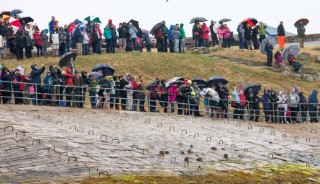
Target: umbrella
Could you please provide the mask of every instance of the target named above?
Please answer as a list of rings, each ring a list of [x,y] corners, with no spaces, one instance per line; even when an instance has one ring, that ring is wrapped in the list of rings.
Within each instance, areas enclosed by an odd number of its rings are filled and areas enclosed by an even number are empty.
[[[103,76],[111,76],[113,75],[115,71],[114,68],[113,69],[110,65],[106,64],[99,64],[95,66],[94,67],[92,71],[93,72],[99,72],[97,71],[102,70]]]
[[[205,22],[208,20],[206,18],[202,17],[195,17],[191,19],[190,24],[192,23],[199,22]]]
[[[138,29],[139,29],[139,22],[135,20],[131,19],[128,23],[129,25],[130,21],[133,25],[135,27]]]
[[[27,23],[32,22],[35,20],[33,18],[29,17],[24,17],[20,19],[20,23],[22,23],[23,19],[25,22],[25,24],[29,24]]]
[[[150,34],[150,31],[146,29],[142,29],[142,33],[149,34]]]
[[[2,19],[7,19],[11,17],[8,15],[4,15],[3,14]]]
[[[88,22],[92,20],[94,18],[91,16],[89,16],[83,19]]]
[[[16,69],[20,69],[19,70],[22,75],[25,75],[25,68],[24,68],[20,65],[19,65],[15,68],[14,67],[14,71]]]
[[[158,29],[162,27],[162,26],[165,22],[166,21],[161,21],[163,22],[160,22],[153,26],[153,27],[150,32],[152,34]]]
[[[172,85],[173,83],[177,83],[185,81],[184,80],[184,78],[180,77],[175,77],[173,78],[166,83],[166,87],[168,87]]]
[[[73,52],[68,52],[66,53],[60,57],[60,59],[59,66],[62,67],[69,66],[70,64],[70,58],[72,57],[74,61],[75,61],[75,60],[77,56],[77,54]]]
[[[90,76],[90,75],[94,77],[95,80],[101,77],[103,77],[103,74],[102,74],[98,72],[92,72],[87,75]]]
[[[260,49],[261,53],[266,55],[267,54],[265,50],[265,46],[269,40],[271,45],[272,44],[274,46],[276,42],[275,38],[270,36],[271,37],[267,37],[263,40],[262,41],[260,45]]]
[[[100,17],[97,17],[93,19],[92,22],[95,23],[101,23],[100,19],[98,18]]]
[[[9,22],[9,23],[12,28],[14,32],[15,35],[17,31],[21,28],[21,24],[20,24],[19,20],[12,17],[10,17]]]
[[[290,52],[290,50],[292,50],[295,57],[297,58],[299,55],[300,49],[298,45],[292,45],[290,46],[284,50],[283,55],[284,60],[287,61],[288,61],[288,56]]]
[[[230,20],[232,19],[224,18],[218,21],[220,22],[218,23],[223,24],[221,23],[232,21]]]
[[[297,20],[294,25],[296,28],[300,23],[301,21],[302,23],[302,25],[305,26],[309,23],[309,20],[306,18],[301,18]]]
[[[209,83],[207,84],[217,84],[218,82],[222,82],[223,85],[225,85],[229,82],[227,80],[222,77],[218,76],[214,76],[210,78],[209,78],[207,82]]]
[[[246,18],[248,19],[244,19],[242,22],[246,24],[248,24],[252,27],[253,27],[258,23],[257,19],[253,18]]]
[[[10,16],[10,11],[3,11],[0,13],[0,17],[4,18],[2,17],[5,15]]]
[[[147,88],[149,91],[150,87],[151,87],[161,81],[157,80],[155,80],[153,81],[146,86],[146,90]]]
[[[247,93],[250,88],[251,88],[253,93],[256,93],[260,91],[261,89],[261,85],[259,84],[251,84],[247,86],[244,88],[244,93]]]
[[[16,15],[22,13],[22,11],[18,9],[15,9],[11,11],[10,14],[11,15]]]
[[[208,83],[204,80],[200,78],[194,78],[193,80],[192,78],[192,83],[196,82],[200,89],[207,88],[208,87]]]

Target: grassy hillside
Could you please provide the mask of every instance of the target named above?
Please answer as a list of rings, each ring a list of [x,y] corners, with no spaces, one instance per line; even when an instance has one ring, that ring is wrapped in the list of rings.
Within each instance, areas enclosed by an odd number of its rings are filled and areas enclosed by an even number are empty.
[[[290,87],[294,85],[302,87],[308,93],[313,89],[319,87],[318,82],[310,82],[298,81],[290,77],[284,77],[279,73],[272,72],[266,69],[237,64],[221,59],[216,59],[211,57],[199,55],[185,54],[153,53],[119,53],[111,55],[104,54],[100,55],[80,56],[76,59],[76,69],[79,71],[91,71],[94,65],[101,63],[107,63],[114,67],[116,71],[116,75],[123,75],[130,72],[133,75],[143,75],[147,81],[151,81],[157,77],[163,79],[169,79],[175,76],[181,76],[189,79],[195,77],[200,77],[206,79],[212,76],[217,75],[225,77],[229,82],[228,87],[230,88],[242,82],[242,80],[246,79],[251,83],[259,83],[269,85],[276,89],[281,90],[286,86]],[[50,65],[58,65],[59,58],[48,57],[50,58],[34,58],[22,61],[10,60],[2,60],[1,64],[10,68],[11,69],[20,64],[26,68],[28,73],[30,73],[30,65],[34,63],[40,64],[43,63],[48,67]]]

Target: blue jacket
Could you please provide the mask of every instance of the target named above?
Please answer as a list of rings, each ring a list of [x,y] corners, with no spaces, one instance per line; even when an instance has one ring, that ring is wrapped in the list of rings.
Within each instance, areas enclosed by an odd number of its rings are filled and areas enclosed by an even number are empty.
[[[270,44],[266,44],[265,46],[265,50],[267,54],[268,55],[272,55],[273,53],[273,49],[274,49],[272,45]]]
[[[53,89],[53,86],[52,86],[54,82],[54,79],[52,75],[49,76],[48,73],[50,72],[47,72],[47,74],[43,81],[45,85],[44,84],[44,88],[45,90],[49,90]]]
[[[169,30],[168,31],[168,39],[170,40],[174,39],[172,37],[172,31],[174,27],[174,25],[171,25]]]
[[[108,27],[106,27],[104,31],[103,35],[105,38],[106,39],[112,39],[112,30]]]
[[[310,111],[316,111],[317,109],[318,104],[317,106],[318,102],[319,104],[317,96],[318,92],[317,90],[313,90],[311,94],[310,94],[308,99],[308,103],[313,103],[315,104],[310,104]]]
[[[45,67],[39,68],[41,69],[36,69],[35,66],[36,66],[34,63],[32,66],[31,64],[31,68],[32,70],[30,76],[30,78],[32,82],[32,83],[37,84],[41,84],[41,74],[45,71]]]
[[[261,99],[261,101],[263,104],[263,109],[266,110],[270,109],[271,106],[270,101],[270,97],[269,93],[265,92]]]
[[[142,35],[143,40],[147,46],[148,45],[152,43],[151,42],[150,38],[148,34],[143,33],[143,37]]]
[[[78,42],[82,43],[83,41],[83,37],[81,33],[80,29],[76,28],[74,32],[74,38],[77,43],[80,43]]]

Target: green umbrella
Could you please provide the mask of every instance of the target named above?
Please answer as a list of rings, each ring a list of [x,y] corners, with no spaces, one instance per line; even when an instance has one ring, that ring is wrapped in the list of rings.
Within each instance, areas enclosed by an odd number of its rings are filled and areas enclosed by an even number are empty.
[[[84,20],[89,21],[87,22],[91,21],[91,16],[89,16],[84,19]]]
[[[100,19],[98,18],[100,17],[97,17],[93,19],[92,22],[97,23],[101,23]]]

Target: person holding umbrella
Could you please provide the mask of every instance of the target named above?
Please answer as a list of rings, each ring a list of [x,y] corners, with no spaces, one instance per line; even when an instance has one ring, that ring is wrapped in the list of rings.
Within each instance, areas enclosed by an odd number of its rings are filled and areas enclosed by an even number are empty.
[[[285,29],[283,25],[283,21],[280,21],[280,23],[278,27],[277,26],[278,39],[279,47],[283,50],[285,47]]]
[[[306,30],[304,25],[302,21],[303,20],[300,20],[298,25],[297,26],[297,31],[300,41],[300,48],[304,48],[305,34]]]

